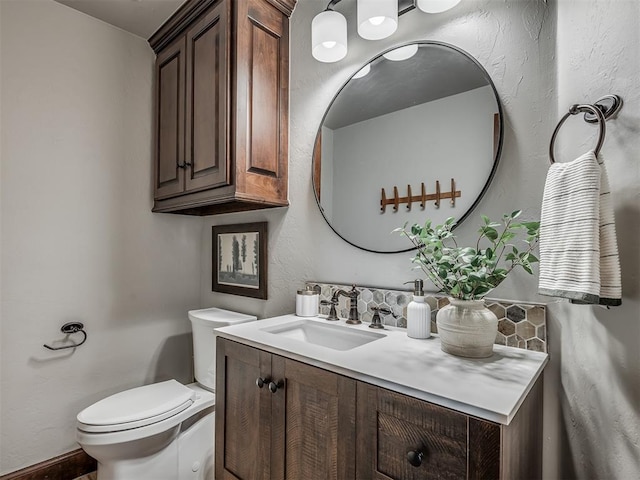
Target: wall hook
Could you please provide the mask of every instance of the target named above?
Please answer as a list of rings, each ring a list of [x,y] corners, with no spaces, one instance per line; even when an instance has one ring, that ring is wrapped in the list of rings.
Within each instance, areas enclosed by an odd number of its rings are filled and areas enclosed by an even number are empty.
[[[393,205],[393,211],[397,212],[400,204],[407,203],[407,211],[411,210],[411,204],[414,202],[420,202],[420,207],[424,210],[426,201],[435,200],[435,208],[439,208],[441,199],[449,198],[452,207],[455,207],[455,199],[461,196],[461,191],[456,190],[455,180],[451,178],[451,192],[441,192],[440,182],[436,180],[436,194],[427,194],[423,181],[421,184],[421,190],[419,195],[413,196],[411,185],[407,185],[407,197],[399,197],[397,185],[393,187],[393,198],[387,198],[386,193],[384,188],[381,189],[380,211],[385,214],[387,205]]]
[[[52,347],[46,344],[42,345],[46,348],[50,350],[59,350],[77,347],[81,345],[85,342],[87,338],[87,334],[84,330],[84,325],[80,322],[70,322],[65,324],[60,328],[61,332],[67,335],[75,333],[82,333],[84,337],[81,342],[77,344],[73,344],[59,347]]]

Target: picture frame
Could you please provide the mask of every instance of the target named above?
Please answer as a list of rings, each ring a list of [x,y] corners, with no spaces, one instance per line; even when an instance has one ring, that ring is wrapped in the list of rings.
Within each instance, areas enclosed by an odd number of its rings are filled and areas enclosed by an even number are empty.
[[[213,225],[212,230],[212,291],[267,300],[267,258],[268,226],[267,222],[227,225]]]

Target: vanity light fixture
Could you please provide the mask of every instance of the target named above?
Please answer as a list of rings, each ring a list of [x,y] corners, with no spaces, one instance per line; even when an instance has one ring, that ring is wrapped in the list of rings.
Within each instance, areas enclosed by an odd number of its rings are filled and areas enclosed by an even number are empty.
[[[360,37],[369,40],[377,40],[386,38],[393,34],[396,30],[398,25],[398,5],[397,0],[357,0],[357,30]]]
[[[417,5],[420,10],[426,13],[440,13],[448,10],[456,6],[462,0],[417,0]]]
[[[438,13],[452,8],[462,0],[357,0],[357,30],[360,37],[369,40],[376,40],[386,38],[395,32],[398,26],[398,16],[412,9],[417,5],[420,10],[429,13]],[[347,53],[347,22],[345,16],[332,9],[342,0],[330,0],[325,10],[315,16],[311,24],[312,46],[312,55],[316,60],[327,63],[337,62],[345,57]]]
[[[312,22],[312,54],[315,59],[322,62],[329,63],[337,62],[345,57],[347,53],[347,24],[346,19],[341,13],[331,10],[333,0],[327,7],[327,9],[315,16]]]

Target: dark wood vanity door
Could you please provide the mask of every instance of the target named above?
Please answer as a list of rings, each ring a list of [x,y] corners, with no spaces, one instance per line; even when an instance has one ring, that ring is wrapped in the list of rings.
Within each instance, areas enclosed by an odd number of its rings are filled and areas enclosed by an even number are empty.
[[[184,189],[184,169],[178,166],[184,164],[184,102],[186,61],[184,37],[180,37],[158,55],[156,63],[156,116],[155,153],[156,157],[154,177],[154,198],[165,198],[182,193]]]
[[[284,386],[273,395],[272,469],[271,478],[275,480],[355,480],[356,384],[355,380],[295,361],[274,355],[272,361],[274,379],[284,379]]]
[[[467,416],[409,397],[363,383],[358,383],[358,453],[357,478],[366,478],[388,480],[467,479]]]
[[[192,26],[186,34],[187,69],[186,76],[186,181],[185,188],[187,192],[202,189],[229,185],[231,181],[228,154],[228,121],[229,81],[228,74],[229,48],[230,43],[228,20],[231,2],[227,0],[220,3]]]
[[[271,376],[271,355],[263,351],[218,338],[216,354],[217,369],[216,386],[215,478],[222,480],[267,480],[271,478],[269,453],[271,433],[271,394],[268,388],[268,381]],[[259,377],[267,382],[260,389],[256,382]]]

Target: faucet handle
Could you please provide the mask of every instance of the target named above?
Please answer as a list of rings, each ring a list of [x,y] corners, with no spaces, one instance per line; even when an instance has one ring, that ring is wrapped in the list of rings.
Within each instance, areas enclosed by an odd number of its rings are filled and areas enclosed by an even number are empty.
[[[371,307],[374,312],[369,328],[380,329],[385,329],[381,319],[380,313],[387,314],[392,312],[388,308],[382,307]]]
[[[336,312],[336,305],[338,305],[338,298],[333,296],[331,300],[322,300],[320,301],[320,305],[326,306],[330,306],[330,309],[329,314],[326,319],[326,320],[331,321],[338,321],[339,319]]]
[[[375,328],[380,329],[384,328],[380,315],[392,315],[396,320],[399,316],[390,309],[391,308],[385,307],[372,307],[374,314],[369,328]]]
[[[397,319],[398,315],[389,308],[387,307],[372,307],[372,310],[379,312],[381,314],[387,315],[391,315],[395,318]]]

